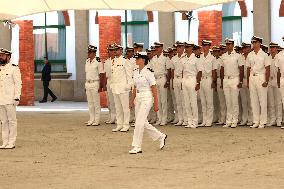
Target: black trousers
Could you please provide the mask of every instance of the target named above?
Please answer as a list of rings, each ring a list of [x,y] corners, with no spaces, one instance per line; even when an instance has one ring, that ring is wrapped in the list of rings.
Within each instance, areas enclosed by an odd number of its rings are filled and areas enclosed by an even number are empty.
[[[43,100],[47,100],[48,94],[54,99],[55,97],[56,99],[56,97],[52,91],[48,88],[49,86],[49,81],[43,81],[44,95]]]

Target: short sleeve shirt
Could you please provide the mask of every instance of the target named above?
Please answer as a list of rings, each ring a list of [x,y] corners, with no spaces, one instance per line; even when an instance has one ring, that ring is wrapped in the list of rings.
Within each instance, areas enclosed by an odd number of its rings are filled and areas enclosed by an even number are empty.
[[[186,55],[183,59],[182,65],[183,75],[184,77],[189,76],[196,76],[198,72],[203,70],[203,66],[201,62],[201,59],[196,57],[195,54],[192,53],[189,57],[187,56]]]
[[[248,60],[248,67],[252,68],[251,69],[251,73],[254,74],[264,74],[266,69],[265,68],[265,67],[270,66],[271,62],[268,60],[268,56],[261,48],[258,52],[258,53],[253,52],[255,51],[250,52],[247,58]]]
[[[223,53],[222,60],[222,67],[224,67],[224,75],[227,76],[239,76],[239,67],[244,65],[244,62],[240,54],[239,54],[234,51],[232,51],[230,55],[227,51],[224,55]]]
[[[149,68],[146,66],[140,71],[137,67],[134,71],[133,74],[134,84],[139,92],[144,91],[151,91],[151,86],[156,85],[156,82],[153,71]]]
[[[104,73],[103,65],[100,61],[99,63],[95,58],[91,61],[89,58],[86,61],[85,68],[86,76],[86,80],[99,80],[99,75],[100,73]]]
[[[183,66],[184,65],[182,65],[186,56],[185,54],[182,54],[180,57],[177,55],[172,58],[174,73],[175,76],[180,76],[180,77],[182,76]]]
[[[200,57],[200,60],[202,64],[203,68],[202,73],[203,76],[211,76],[212,74],[212,70],[216,70],[217,68],[216,58],[210,53],[207,53],[209,54],[205,57],[203,53]]]

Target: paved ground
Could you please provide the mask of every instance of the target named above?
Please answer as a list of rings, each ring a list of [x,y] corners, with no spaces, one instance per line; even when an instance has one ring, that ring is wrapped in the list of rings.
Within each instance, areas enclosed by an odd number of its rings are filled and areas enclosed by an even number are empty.
[[[87,127],[81,124],[89,118],[86,110],[86,103],[59,103],[53,104],[46,104],[31,108],[23,107],[18,107],[18,133],[17,148],[13,150],[0,150],[0,189],[7,189],[98,189],[118,189],[122,188],[133,189],[189,189],[265,189],[270,188],[279,189],[284,187],[284,131],[276,127],[272,127],[264,129],[250,129],[246,127],[241,127],[234,129],[229,129],[218,127],[209,128],[187,129],[182,127],[166,126],[158,128],[169,135],[167,145],[163,151],[158,150],[158,142],[153,142],[145,135],[143,146],[143,153],[138,155],[131,155],[127,153],[131,146],[133,127],[129,133],[112,133],[111,130],[115,125],[102,125],[98,127]],[[107,112],[103,112],[104,121]]]

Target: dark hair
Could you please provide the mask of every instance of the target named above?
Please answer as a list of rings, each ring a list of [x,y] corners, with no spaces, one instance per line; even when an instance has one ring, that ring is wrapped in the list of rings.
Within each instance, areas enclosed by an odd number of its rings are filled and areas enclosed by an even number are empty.
[[[48,57],[47,56],[43,56],[45,57],[43,58],[48,60]]]

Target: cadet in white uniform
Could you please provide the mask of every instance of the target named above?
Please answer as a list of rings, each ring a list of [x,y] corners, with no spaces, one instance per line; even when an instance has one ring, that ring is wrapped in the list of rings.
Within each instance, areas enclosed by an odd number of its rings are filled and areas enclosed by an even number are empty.
[[[184,43],[177,41],[176,44],[177,51],[177,55],[173,57],[172,61],[173,65],[173,85],[177,107],[177,113],[179,122],[175,124],[177,126],[184,125],[184,126],[188,124],[188,119],[186,111],[185,103],[184,98],[182,83],[183,73],[183,64],[186,55],[184,52],[185,47],[185,43]],[[191,45],[186,46],[186,48],[193,47],[193,44],[189,44]]]
[[[268,56],[260,47],[262,42],[262,38],[253,36],[251,41],[253,45],[253,51],[249,53],[248,58],[249,67],[248,68],[248,82],[250,93],[251,103],[253,115],[253,120],[254,124],[250,128],[264,128],[267,121],[267,90],[270,74],[270,61],[268,61]]]
[[[111,131],[115,132],[119,131],[123,132],[127,132],[129,129],[130,112],[129,105],[129,93],[133,84],[131,67],[127,64],[126,64],[125,60],[122,56],[122,48],[120,45],[116,45],[116,58],[113,60],[111,68],[112,72],[111,73],[110,87],[113,93],[116,110],[117,123],[117,127]]]
[[[197,93],[200,88],[200,83],[202,75],[203,66],[201,62],[200,61],[201,47],[196,45],[196,46],[192,43],[187,43],[185,44],[186,48],[185,52],[186,54],[182,61],[182,65],[183,79],[182,78],[183,91],[185,107],[187,123],[186,128],[197,128],[198,124],[198,112],[197,97]],[[194,54],[193,52],[194,49]]]
[[[281,94],[279,88],[278,90],[277,81],[277,74],[278,68],[276,68],[275,63],[276,58],[275,58],[278,52],[279,45],[276,43],[271,42],[269,45],[270,49],[269,61],[271,62],[270,69],[270,81],[268,87],[268,107],[267,111],[268,117],[267,125],[265,126],[273,126],[277,124],[277,126],[281,126],[282,122],[282,107]]]
[[[103,66],[98,57],[97,59],[96,56],[97,47],[93,46],[94,45],[89,45],[88,48],[88,57],[86,61],[85,67],[86,77],[86,81],[85,86],[88,104],[90,120],[87,122],[87,126],[98,126],[100,123],[100,115],[101,111],[100,100],[100,96],[99,92],[102,91],[104,79],[102,74],[104,74]]]
[[[105,60],[104,66],[105,76],[106,76],[107,98],[108,102],[109,116],[108,120],[105,122],[108,124],[114,124],[116,120],[116,111],[115,106],[114,99],[112,91],[110,87],[111,75],[111,71],[112,61],[114,60],[115,56],[115,48],[113,45],[109,45],[108,50],[109,54],[109,58]]]
[[[167,136],[159,131],[154,127],[148,123],[147,119],[150,109],[153,105],[153,99],[154,101],[154,109],[157,113],[158,109],[158,103],[157,90],[155,78],[152,70],[146,66],[145,66],[148,62],[147,52],[141,52],[135,56],[137,60],[136,63],[139,67],[134,72],[134,79],[135,89],[133,90],[133,94],[131,99],[130,106],[134,106],[134,100],[136,97],[135,106],[135,113],[136,117],[135,126],[132,145],[133,149],[128,152],[132,154],[142,153],[142,141],[144,132],[144,128],[152,140],[160,140],[160,149],[163,149]]]
[[[22,83],[20,71],[18,66],[10,63],[9,60],[11,53],[10,51],[1,48],[0,55],[0,118],[2,126],[2,141],[3,143],[0,147],[2,149],[10,149],[15,148],[17,133],[16,105],[18,105],[21,94]]]
[[[159,102],[158,121],[154,124],[163,126],[167,124],[167,111],[168,113],[167,106],[167,87],[168,89],[170,83],[169,81],[170,77],[166,75],[168,74],[168,69],[170,69],[169,65],[167,63],[167,57],[165,57],[162,53],[163,48],[163,44],[158,42],[155,42],[155,46],[157,54],[155,57],[153,57],[151,61],[149,66],[154,72],[154,73],[157,83],[158,94]]]
[[[201,126],[208,126],[208,127],[212,126],[213,118],[213,113],[214,109],[213,102],[213,90],[216,86],[217,72],[217,68],[216,61],[214,57],[209,51],[212,41],[203,40],[202,43],[204,54],[201,55],[201,60],[200,60],[203,66],[202,75],[201,85],[200,90],[200,95],[202,107],[202,112],[203,120],[202,124],[199,125]]]
[[[222,60],[221,73],[220,71],[221,79],[221,85],[223,88],[225,96],[226,101],[227,113],[226,123],[227,124],[222,127],[229,127],[233,128],[237,127],[239,112],[239,88],[242,88],[244,69],[244,63],[242,60],[241,55],[235,52],[234,49],[234,41],[231,39],[226,39],[225,41],[227,49],[227,53],[223,54],[221,60]]]
[[[247,85],[247,75],[248,61],[247,57],[251,50],[251,44],[249,43],[242,43],[242,58],[244,62],[244,77],[242,87],[240,90],[241,112],[241,121],[239,125],[242,126],[246,125],[250,126],[253,124],[252,119],[252,113],[250,96],[249,89]]]

